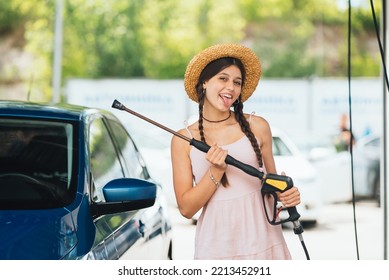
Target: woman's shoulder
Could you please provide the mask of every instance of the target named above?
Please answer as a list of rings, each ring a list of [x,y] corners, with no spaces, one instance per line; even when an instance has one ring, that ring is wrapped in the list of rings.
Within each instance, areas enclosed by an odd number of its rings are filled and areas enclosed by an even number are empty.
[[[268,122],[264,117],[256,115],[253,113],[249,114],[245,114],[246,117],[250,125],[251,130],[259,141],[264,144],[266,138],[267,140],[270,134],[271,136],[271,131],[270,126]]]
[[[193,124],[187,125],[187,126],[176,131],[179,134],[189,138],[194,138],[198,130],[194,122]],[[173,137],[173,141],[176,138],[181,139],[177,136]]]
[[[263,117],[255,114],[255,112],[253,112],[249,114],[247,113],[244,114],[249,123],[252,128],[258,127],[267,128],[269,127],[269,124],[267,120]]]

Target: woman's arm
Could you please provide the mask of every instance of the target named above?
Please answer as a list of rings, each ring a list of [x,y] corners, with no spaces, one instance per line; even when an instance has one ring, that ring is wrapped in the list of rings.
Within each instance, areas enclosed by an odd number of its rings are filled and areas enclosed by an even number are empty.
[[[214,181],[220,181],[226,168],[225,159],[227,152],[215,146],[211,147],[207,154],[204,155],[211,164],[211,173],[214,178],[212,181],[209,170],[204,176],[197,185],[193,188],[193,178],[191,162],[189,154],[191,148],[188,142],[174,135],[171,142],[171,152],[173,176],[173,182],[176,199],[179,210],[182,215],[187,218],[190,218],[206,204],[218,187]],[[186,133],[185,129],[178,132],[187,134]]]
[[[250,122],[250,126],[255,136],[259,141],[261,151],[262,155],[262,160],[264,164],[264,167],[267,173],[277,174],[272,148],[272,135],[270,127],[267,121],[263,118],[258,116],[252,115],[252,118]]]
[[[252,128],[253,132],[260,142],[260,147],[262,152],[262,156],[266,172],[269,173],[277,174],[273,153],[272,148],[272,135],[270,127],[266,120],[262,118],[257,116],[253,116],[252,121],[253,123]],[[290,189],[282,193],[278,193],[278,199],[282,202],[285,207],[291,207],[300,204],[300,193],[297,187],[295,186]],[[286,173],[281,172],[282,176]]]

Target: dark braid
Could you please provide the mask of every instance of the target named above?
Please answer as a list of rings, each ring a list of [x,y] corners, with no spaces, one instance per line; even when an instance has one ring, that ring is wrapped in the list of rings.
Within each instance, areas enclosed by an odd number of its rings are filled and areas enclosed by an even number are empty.
[[[252,131],[248,122],[243,113],[243,104],[240,100],[240,96],[239,98],[233,105],[234,107],[235,117],[237,121],[240,125],[242,132],[247,136],[250,141],[256,155],[260,167],[264,167],[263,166],[262,154],[257,141]]]
[[[199,115],[198,126],[202,142],[206,143],[204,131],[203,122],[203,116],[202,111],[203,113],[203,108],[205,97],[205,90],[203,90],[202,93],[199,98]],[[224,173],[220,181],[223,186],[228,186],[228,180],[226,174],[227,173]]]
[[[202,142],[206,143],[203,127],[203,108],[205,97],[205,90],[204,88],[201,92],[201,94],[199,97],[199,115],[198,126],[200,134],[201,140]]]

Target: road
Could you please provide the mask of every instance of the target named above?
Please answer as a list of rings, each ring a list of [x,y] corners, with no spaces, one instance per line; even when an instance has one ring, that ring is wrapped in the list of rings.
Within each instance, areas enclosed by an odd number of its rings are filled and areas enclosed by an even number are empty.
[[[356,228],[354,225],[354,218],[353,205],[349,203],[330,204],[323,207],[319,221],[316,226],[304,228],[303,238],[311,259],[312,260],[383,260],[384,256],[383,209],[378,207],[374,202],[365,201],[356,203],[355,210]],[[193,260],[195,226],[189,220],[181,216],[176,208],[171,207],[171,215],[173,222],[173,238],[174,242],[173,257],[176,260]],[[298,236],[293,232],[292,227],[284,227],[284,235],[293,259],[296,260],[305,260],[306,257]]]

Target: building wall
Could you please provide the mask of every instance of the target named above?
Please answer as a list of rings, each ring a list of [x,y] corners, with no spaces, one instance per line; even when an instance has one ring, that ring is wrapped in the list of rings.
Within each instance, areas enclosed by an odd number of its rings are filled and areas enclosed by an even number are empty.
[[[349,115],[349,87],[347,79],[315,79],[299,80],[277,79],[263,79],[250,99],[245,102],[244,107],[247,113],[253,112],[266,118],[271,126],[275,126],[285,131],[301,146],[310,146],[314,144],[309,142],[326,142],[334,135],[338,133],[341,114]],[[184,120],[197,114],[197,103],[188,99],[185,93],[182,80],[153,80],[135,79],[123,80],[119,79],[93,80],[72,79],[67,81],[65,91],[67,102],[75,104],[104,108],[112,111],[132,129],[161,130],[129,114],[111,108],[113,100],[117,99],[129,108],[175,130],[184,127]],[[376,77],[369,79],[352,79],[350,89],[351,93],[352,127],[354,134],[357,139],[367,132],[381,134],[383,123],[383,90],[382,81]]]

